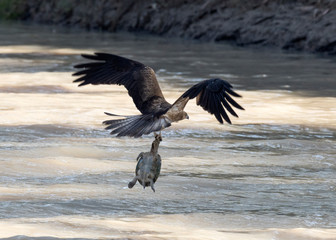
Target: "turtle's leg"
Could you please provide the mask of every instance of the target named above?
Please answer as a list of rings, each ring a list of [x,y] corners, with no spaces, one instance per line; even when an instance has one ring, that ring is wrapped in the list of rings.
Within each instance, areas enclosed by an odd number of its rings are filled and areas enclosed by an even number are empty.
[[[145,189],[146,185],[145,179],[145,175],[142,180],[143,189]]]
[[[153,191],[154,192],[155,192],[153,179],[150,179],[150,184],[151,188]]]
[[[136,160],[137,161],[138,161],[143,158],[143,156],[144,152],[141,152],[138,156]]]
[[[130,183],[129,181],[128,188],[131,188],[135,185],[138,178],[136,175]]]

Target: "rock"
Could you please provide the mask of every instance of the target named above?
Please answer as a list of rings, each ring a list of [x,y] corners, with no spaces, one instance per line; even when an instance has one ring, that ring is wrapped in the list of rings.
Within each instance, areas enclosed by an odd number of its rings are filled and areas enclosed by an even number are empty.
[[[95,0],[78,1],[66,0],[37,0],[33,1],[19,0],[9,7],[6,16],[15,16],[20,19],[44,23],[59,24],[69,26],[78,26],[83,28],[113,31],[125,30],[135,32],[146,32],[171,37],[177,37],[189,39],[198,39],[203,41],[230,42],[242,46],[261,46],[276,47],[288,50],[296,50],[312,52],[322,52],[336,54],[336,20],[336,1],[328,0],[304,0],[300,1],[280,0],[253,0],[249,1],[237,0],[220,1],[220,0],[195,1],[169,0],[156,1],[152,0],[143,0],[139,1],[133,0],[117,1]],[[5,0],[0,0],[0,7],[2,2],[9,2]],[[21,14],[15,14],[16,10]]]

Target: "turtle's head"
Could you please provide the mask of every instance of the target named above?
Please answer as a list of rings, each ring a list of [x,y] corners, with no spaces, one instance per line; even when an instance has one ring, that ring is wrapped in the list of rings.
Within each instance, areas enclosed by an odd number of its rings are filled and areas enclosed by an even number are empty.
[[[153,154],[157,154],[159,146],[159,145],[162,140],[161,134],[158,134],[154,133],[155,139],[152,143],[151,152]]]
[[[161,131],[160,134],[154,133],[156,143],[157,142],[163,141],[162,140]]]

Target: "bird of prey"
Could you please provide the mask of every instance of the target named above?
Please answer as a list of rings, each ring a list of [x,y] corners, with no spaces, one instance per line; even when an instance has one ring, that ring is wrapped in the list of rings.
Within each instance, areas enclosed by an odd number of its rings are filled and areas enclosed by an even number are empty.
[[[168,103],[165,99],[159,86],[155,73],[152,68],[137,61],[132,60],[116,55],[104,53],[94,53],[94,55],[83,54],[82,57],[95,61],[81,64],[79,64],[73,67],[81,69],[72,75],[77,76],[81,76],[73,82],[80,82],[79,86],[90,84],[96,85],[101,84],[112,84],[123,85],[128,90],[128,94],[132,97],[134,103],[141,114],[129,116],[124,116],[108,113],[104,113],[108,115],[118,117],[118,119],[104,121],[103,124],[107,125],[106,129],[112,129],[111,134],[116,135],[119,137],[124,136],[137,137],[154,132],[159,131],[170,126],[174,122],[190,118],[184,109],[189,100],[196,97],[196,103],[211,114],[214,114],[218,121],[223,125],[223,118],[226,122],[231,123],[225,109],[232,115],[238,117],[231,105],[236,108],[244,110],[230,95],[237,97],[242,97],[232,90],[231,84],[225,80],[217,78],[201,81],[190,88],[184,93],[172,104]]]

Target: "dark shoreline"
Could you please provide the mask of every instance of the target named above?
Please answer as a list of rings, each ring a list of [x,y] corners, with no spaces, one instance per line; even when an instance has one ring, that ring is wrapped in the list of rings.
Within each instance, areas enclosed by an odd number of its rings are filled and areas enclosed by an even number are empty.
[[[228,42],[241,46],[272,47],[280,49],[317,53],[336,54],[336,1],[328,0],[303,0],[299,1],[279,0],[253,0],[249,1],[237,0],[217,1],[219,0],[198,1],[164,0],[160,1],[146,0],[132,0],[116,1],[94,0],[79,1],[73,0],[0,0],[0,16],[4,19],[24,20],[38,23],[60,25],[79,28],[100,30],[112,32],[117,31],[142,32],[163,36],[197,40],[208,42]]]

